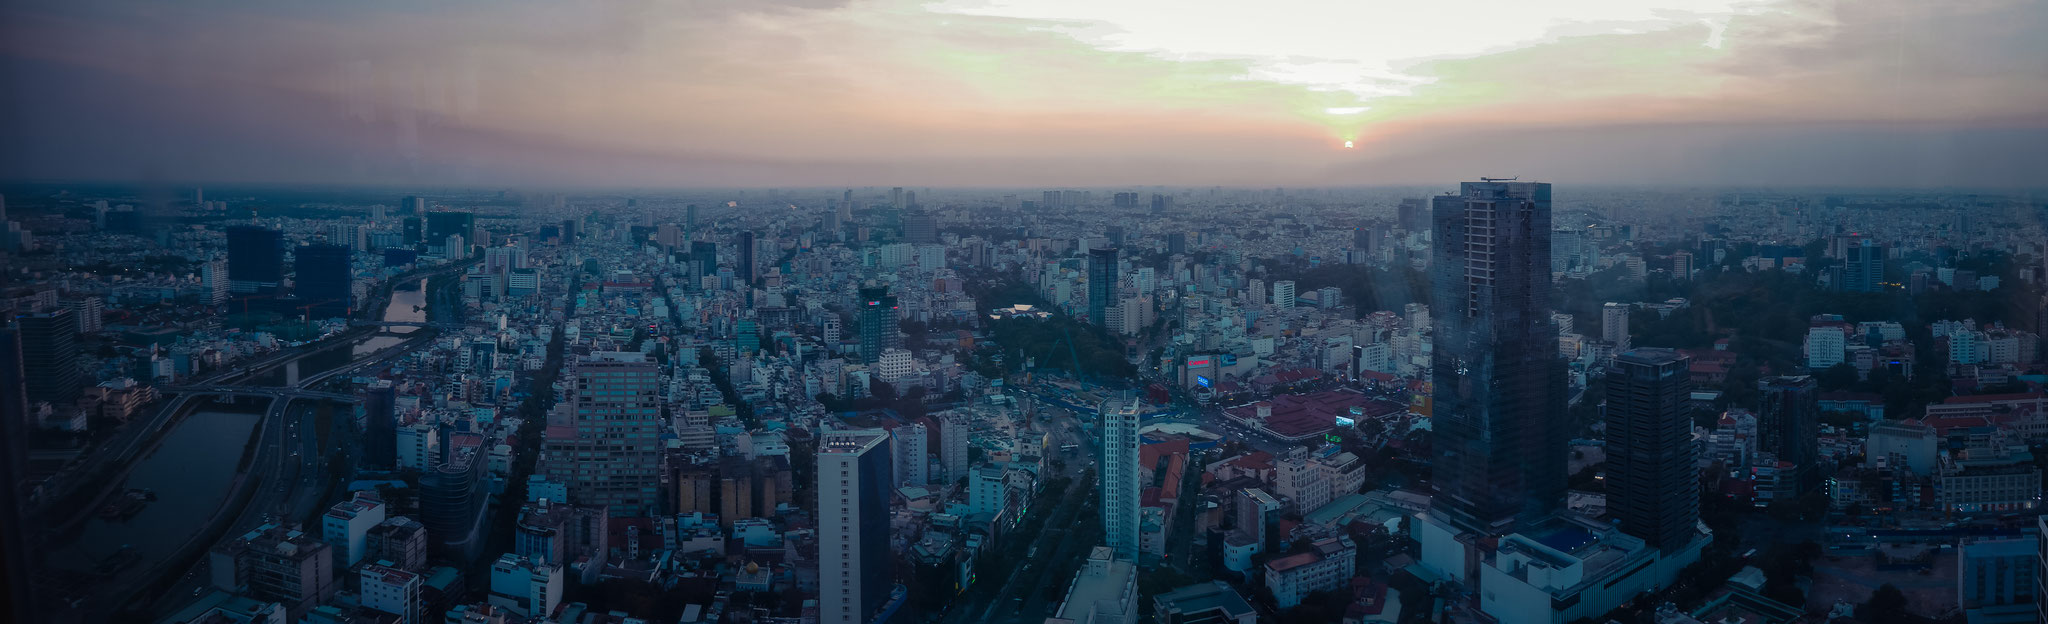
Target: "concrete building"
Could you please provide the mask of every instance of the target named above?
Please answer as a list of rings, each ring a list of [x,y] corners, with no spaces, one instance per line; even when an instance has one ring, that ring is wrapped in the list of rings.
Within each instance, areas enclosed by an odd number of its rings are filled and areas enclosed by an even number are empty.
[[[1153,597],[1155,618],[1162,624],[1256,624],[1258,617],[1256,610],[1240,595],[1222,580],[1177,588]]]
[[[1872,462],[1883,461],[1887,467],[1924,477],[1933,474],[1936,467],[1937,451],[1940,442],[1934,429],[1916,420],[1901,421],[1885,421],[1871,425],[1866,441],[1865,455]]]
[[[1136,566],[1131,561],[1115,557],[1113,547],[1099,546],[1092,549],[1089,557],[1073,580],[1054,618],[1071,624],[1133,624],[1137,618],[1136,587]]]
[[[1778,461],[1790,465],[1793,474],[1784,477],[1790,487],[1788,494],[1795,497],[1817,485],[1819,450],[1819,415],[1817,384],[1811,376],[1778,376],[1760,379],[1757,384],[1762,393],[1758,415],[1758,452],[1773,455]]]
[[[412,425],[396,428],[395,439],[396,468],[424,472],[431,468],[438,456],[439,442],[437,429],[430,424],[416,423]]]
[[[482,530],[489,493],[485,477],[488,462],[483,448],[484,436],[474,433],[450,433],[443,447],[440,460],[421,477],[420,508],[423,524],[427,527],[431,547],[444,556],[455,558],[475,557],[482,544]]]
[[[1604,304],[1602,311],[1601,339],[1615,346],[1613,352],[1620,353],[1630,349],[1630,319],[1631,305],[1624,303],[1609,302]]]
[[[659,437],[661,427],[660,376],[657,364],[639,352],[599,352],[576,361],[570,424],[547,428],[545,446],[549,458],[546,475],[549,481],[566,484],[572,504],[605,507],[612,517],[650,517],[659,499],[661,449]]]
[[[907,389],[909,382],[913,382],[914,366],[911,351],[898,348],[884,350],[877,363],[877,379],[888,384],[900,394]]]
[[[2041,582],[2040,539],[2034,535],[2012,538],[1989,538],[1963,542],[1957,560],[1958,603],[1972,624],[1993,624],[2035,622]]]
[[[1285,309],[1295,307],[1297,295],[1295,282],[1291,280],[1280,280],[1272,283],[1271,288],[1271,302],[1274,307]]]
[[[1313,541],[1310,551],[1271,560],[1266,563],[1264,573],[1265,584],[1274,597],[1276,607],[1283,610],[1300,604],[1302,598],[1312,592],[1340,589],[1347,586],[1355,573],[1355,545],[1347,535]]]
[[[1003,468],[994,466],[984,466],[972,470],[969,479],[969,505],[970,513],[977,514],[997,515],[1007,507],[1009,490],[1005,482],[1006,472]]]
[[[1139,443],[1140,399],[1132,392],[1108,399],[1099,407],[1101,436],[1100,511],[1104,525],[1104,542],[1123,561],[1136,561],[1140,552],[1139,531],[1139,510],[1140,504]]]
[[[419,624],[423,622],[420,614],[422,579],[418,574],[398,568],[373,563],[364,566],[359,573],[361,605],[365,608],[397,616],[397,624]]]
[[[428,556],[429,543],[425,526],[412,518],[404,516],[390,518],[370,529],[365,536],[365,561],[384,562],[388,565],[412,572],[421,572],[425,570]]]
[[[296,621],[314,607],[333,597],[338,588],[333,572],[331,547],[295,529],[273,524],[267,524],[217,546],[208,553],[213,587],[230,592],[240,592],[254,598],[280,603],[286,607],[289,621]]]
[[[825,431],[818,443],[818,537],[820,602],[819,621],[823,624],[867,624],[884,605],[892,589],[892,557],[889,544],[890,453],[888,433],[879,430]]]
[[[1106,326],[1108,308],[1113,305],[1119,275],[1118,270],[1118,250],[1114,248],[1090,249],[1087,256],[1088,304],[1088,321],[1098,326]]]
[[[550,618],[562,599],[564,589],[562,567],[536,561],[508,553],[500,557],[491,567],[488,604],[526,617],[537,618]]]
[[[322,539],[333,548],[333,558],[337,569],[347,569],[362,561],[367,552],[366,541],[369,531],[386,520],[386,506],[372,492],[356,492],[351,500],[340,502],[329,509],[322,517]]]
[[[928,429],[921,423],[910,423],[890,430],[892,438],[892,449],[895,455],[894,468],[894,485],[924,486],[930,483],[929,467],[930,463],[928,448]]]
[[[1328,503],[1332,492],[1326,473],[1319,462],[1311,461],[1309,448],[1302,446],[1289,448],[1285,455],[1275,462],[1275,492],[1291,501],[1299,513],[1306,514]]]
[[[1806,367],[1809,371],[1818,372],[1844,362],[1847,347],[1846,336],[1839,326],[1824,325],[1810,328],[1805,340]]]
[[[939,459],[943,474],[936,475],[936,480],[951,484],[966,476],[969,463],[969,444],[971,425],[967,416],[955,413],[943,413],[936,415],[939,419],[940,435]]]

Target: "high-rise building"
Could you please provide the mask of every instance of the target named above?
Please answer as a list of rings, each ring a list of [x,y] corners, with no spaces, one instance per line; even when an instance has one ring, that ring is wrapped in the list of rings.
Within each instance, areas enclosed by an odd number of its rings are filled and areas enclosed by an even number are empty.
[[[1150,200],[1152,214],[1163,214],[1172,210],[1172,197],[1164,194],[1152,194]]]
[[[754,233],[750,231],[744,231],[739,233],[737,241],[738,263],[737,271],[746,284],[752,285],[758,276],[758,269],[755,265],[756,242]]]
[[[1140,512],[1139,435],[1140,403],[1136,393],[1128,393],[1105,400],[1099,408],[1102,452],[1099,490],[1101,497],[1100,509],[1104,525],[1104,544],[1113,550],[1119,558],[1136,562],[1140,549],[1139,516]]]
[[[1843,249],[1843,283],[1840,290],[1852,292],[1879,293],[1884,291],[1886,247],[1872,240],[1859,238],[1852,241]]]
[[[5,487],[0,492],[0,596],[7,604],[0,613],[17,622],[28,622],[36,612],[35,603],[39,598],[33,590],[29,537],[37,532],[31,529],[20,485],[27,473],[29,403],[18,327],[0,325],[0,487]]]
[[[905,193],[903,187],[893,187],[890,192],[891,202],[891,207],[900,210],[905,208]]]
[[[415,572],[425,571],[428,555],[429,543],[425,526],[413,518],[406,516],[389,517],[383,522],[369,530],[365,538],[365,560],[388,562],[397,568]]]
[[[439,456],[422,475],[419,502],[421,519],[428,530],[431,548],[450,559],[466,560],[478,554],[483,541],[482,528],[489,494],[485,477],[488,461],[483,447],[484,438],[480,433],[442,431]]]
[[[364,566],[359,573],[360,587],[360,602],[365,608],[397,616],[397,624],[419,624],[425,621],[420,614],[422,579],[418,574],[402,569],[373,563]]]
[[[903,223],[904,241],[913,244],[926,244],[938,242],[936,216],[925,212],[916,212],[903,217]]]
[[[575,362],[571,426],[553,429],[545,442],[548,456],[547,473],[549,481],[567,484],[572,504],[605,507],[613,517],[644,517],[652,515],[659,498],[661,441],[659,366],[639,352],[598,352]]]
[[[389,381],[380,381],[365,390],[362,406],[364,413],[364,464],[370,468],[397,469],[397,424],[395,404],[396,391]]]
[[[404,214],[416,215],[423,215],[427,211],[425,199],[417,196],[405,196],[401,202],[400,212]]]
[[[332,318],[348,316],[353,304],[351,250],[346,246],[327,244],[311,244],[298,247],[294,254],[294,293],[305,307],[308,318]]]
[[[67,300],[62,303],[62,307],[73,312],[78,333],[82,335],[98,334],[102,329],[103,325],[104,306],[101,298],[94,296],[86,296],[81,298]]]
[[[419,215],[402,218],[401,224],[402,240],[403,244],[408,246],[417,245],[424,241],[423,219]]]
[[[474,213],[466,211],[440,210],[426,213],[424,239],[430,245],[438,245],[447,240],[449,236],[460,235],[467,240],[474,236],[475,224]],[[450,257],[460,257],[467,256],[467,251],[451,250],[443,253]]]
[[[21,357],[29,404],[47,402],[61,409],[70,407],[83,389],[83,374],[79,365],[77,324],[71,310],[59,310],[19,316],[14,319],[19,333]]]
[[[1625,303],[1607,302],[1602,308],[1602,340],[1612,344],[1615,353],[1625,352],[1631,348],[1629,327],[1631,306]]]
[[[860,298],[858,302],[860,330],[860,354],[864,364],[873,365],[878,362],[883,352],[891,348],[900,348],[901,341],[898,323],[897,301],[885,287],[859,289]]]
[[[878,380],[891,385],[900,393],[907,389],[905,384],[913,380],[914,366],[912,354],[907,350],[899,348],[885,349],[876,364],[876,375]]]
[[[1606,487],[1608,513],[1623,532],[1639,537],[1651,546],[1671,553],[1692,543],[1699,517],[1699,484],[1692,440],[1692,420],[1686,407],[1690,399],[1689,358],[1669,349],[1636,349],[1616,355],[1605,371],[1606,403],[1605,413]]]
[[[1693,255],[1689,252],[1682,251],[1672,254],[1672,260],[1673,267],[1672,274],[1674,279],[1682,281],[1690,280],[1693,268]]]
[[[232,291],[238,293],[272,292],[283,280],[283,240],[281,231],[257,226],[230,226],[226,231],[228,258],[228,277]]]
[[[1297,300],[1296,284],[1291,280],[1279,280],[1272,283],[1271,288],[1271,302],[1274,307],[1285,309],[1295,307]]]
[[[1098,326],[1104,326],[1106,322],[1106,310],[1112,303],[1118,279],[1118,250],[1112,248],[1088,250],[1088,307],[1089,321]]]
[[[716,243],[705,241],[693,241],[690,245],[690,274],[693,286],[705,276],[715,274],[717,270],[717,256]]]
[[[884,605],[892,589],[892,555],[889,547],[890,447],[888,433],[879,430],[825,431],[817,444],[818,506],[817,518],[820,602],[819,621],[823,624],[866,624]]]
[[[1757,382],[1762,395],[1758,411],[1758,452],[1772,454],[1780,464],[1780,473],[1790,470],[1794,475],[1788,480],[1793,486],[1793,495],[1809,491],[1819,475],[1814,465],[1820,455],[1818,446],[1820,411],[1818,403],[1817,383],[1811,376],[1768,376]]]
[[[933,480],[948,483],[955,482],[967,475],[969,463],[969,443],[971,426],[968,419],[956,413],[946,412],[938,415],[940,428],[939,435],[939,457],[942,473]]]
[[[201,296],[204,303],[209,306],[218,306],[224,304],[228,299],[230,288],[230,279],[228,273],[228,263],[224,260],[215,259],[206,262],[201,265]]]
[[[1400,229],[1410,233],[1420,232],[1429,227],[1430,221],[1429,217],[1430,207],[1427,200],[1420,198],[1403,198],[1397,208],[1396,226]]]
[[[1557,354],[1556,332],[1548,321],[1550,294],[1551,189],[1549,183],[1463,182],[1459,194],[1434,198],[1433,319],[1435,330],[1432,378],[1434,389],[1434,478],[1439,490],[1428,513],[1466,531],[1498,535],[1514,528],[1516,520],[1544,516],[1563,503],[1570,428],[1563,425],[1566,367]]]
[[[929,430],[921,423],[910,423],[890,430],[895,457],[894,466],[894,484],[922,487],[930,483],[929,472]]]
[[[1187,252],[1187,235],[1183,232],[1169,232],[1166,237],[1169,254],[1182,254]]]

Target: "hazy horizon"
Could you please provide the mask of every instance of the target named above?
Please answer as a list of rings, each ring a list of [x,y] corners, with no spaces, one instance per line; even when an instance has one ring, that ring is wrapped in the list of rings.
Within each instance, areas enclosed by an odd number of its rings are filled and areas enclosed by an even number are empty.
[[[0,8],[0,62],[10,94],[0,112],[0,179],[29,181],[565,188],[839,187],[877,183],[922,187],[1162,186],[1293,187],[1430,184],[1496,174],[1577,184],[2024,189],[2048,156],[2048,62],[2035,35],[2048,25],[2048,5],[2020,0],[1835,2],[1819,0],[1661,0],[1653,5],[1590,1],[1542,7],[1474,2],[1388,8],[1300,1],[1245,10],[1230,3],[1125,3],[986,1],[621,2],[589,7],[530,2],[287,4],[29,0]]]

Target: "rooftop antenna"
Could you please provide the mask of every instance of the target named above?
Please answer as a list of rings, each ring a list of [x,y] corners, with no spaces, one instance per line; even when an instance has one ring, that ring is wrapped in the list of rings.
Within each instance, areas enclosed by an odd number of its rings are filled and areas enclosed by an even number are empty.
[[[1495,182],[1506,182],[1518,180],[1519,175],[1515,177],[1498,178],[1486,177],[1481,177],[1481,181],[1490,183]]]

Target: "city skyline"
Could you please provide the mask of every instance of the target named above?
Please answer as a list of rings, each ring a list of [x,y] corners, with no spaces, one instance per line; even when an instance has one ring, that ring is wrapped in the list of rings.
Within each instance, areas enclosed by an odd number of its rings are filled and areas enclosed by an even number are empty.
[[[932,2],[630,3],[594,10],[535,3],[442,3],[430,9],[390,2],[311,6],[234,3],[172,6],[114,0],[83,3],[28,2],[9,5],[0,52],[10,82],[38,95],[13,102],[0,159],[13,180],[527,186],[840,186],[884,179],[923,186],[1172,184],[1246,186],[1417,183],[1458,179],[1474,169],[1580,183],[2025,187],[2048,146],[2048,72],[2028,35],[2048,21],[2040,4],[2005,0],[1942,4],[1673,0],[1659,6],[1590,2],[1548,7],[1408,6],[1396,10],[1302,2],[1260,13],[1268,29],[1244,29],[1242,11],[1223,4],[1161,8],[1119,3]],[[179,36],[210,27],[241,34],[226,39]]]

